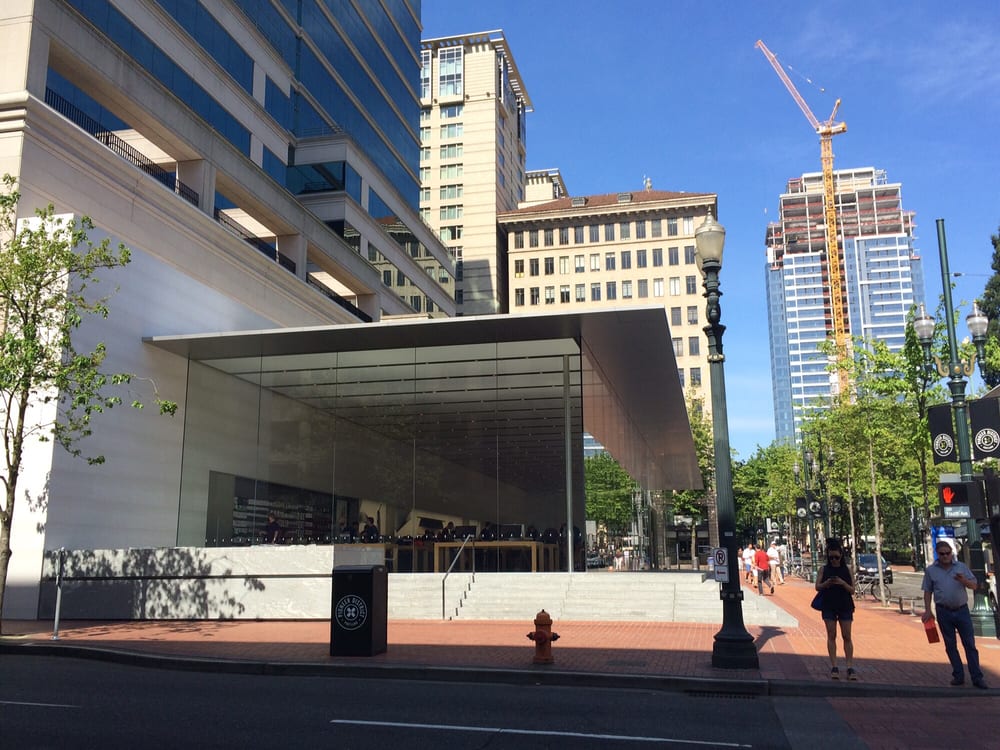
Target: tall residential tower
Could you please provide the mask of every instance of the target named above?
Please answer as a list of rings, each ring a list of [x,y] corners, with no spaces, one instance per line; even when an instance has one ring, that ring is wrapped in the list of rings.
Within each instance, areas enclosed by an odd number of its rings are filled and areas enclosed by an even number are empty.
[[[904,345],[906,318],[912,307],[925,299],[921,261],[914,247],[914,214],[902,208],[900,183],[889,183],[884,171],[868,167],[834,172],[838,230],[843,254],[844,286],[842,299],[831,300],[827,262],[822,173],[811,173],[789,180],[785,193],[780,196],[779,220],[768,225],[766,236],[766,280],[776,437],[780,441],[798,440],[802,421],[812,409],[828,404],[836,389],[837,378],[820,346],[831,332],[832,304],[844,306],[851,338],[884,341],[895,351]]]

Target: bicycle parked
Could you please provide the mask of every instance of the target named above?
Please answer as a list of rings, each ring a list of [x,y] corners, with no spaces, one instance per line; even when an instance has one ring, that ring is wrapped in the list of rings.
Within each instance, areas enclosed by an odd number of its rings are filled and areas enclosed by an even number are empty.
[[[856,599],[864,599],[867,595],[876,601],[881,601],[880,590],[878,580],[878,576],[864,575],[859,574],[855,587],[854,595]],[[888,601],[891,597],[891,590],[889,585],[884,579],[882,585],[884,589],[885,599]]]

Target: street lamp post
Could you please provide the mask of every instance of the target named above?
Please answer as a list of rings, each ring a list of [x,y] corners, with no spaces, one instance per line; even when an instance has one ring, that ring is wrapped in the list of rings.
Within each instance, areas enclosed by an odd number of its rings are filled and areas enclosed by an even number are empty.
[[[704,329],[708,340],[715,470],[716,499],[720,542],[727,552],[729,577],[721,585],[720,597],[723,604],[723,625],[714,640],[711,664],[715,667],[734,669],[756,668],[760,665],[752,637],[745,628],[742,609],[743,592],[741,588],[735,524],[735,509],[725,388],[724,359],[722,339],[725,328],[720,322],[721,316],[719,280],[726,229],[709,214],[703,224],[695,231],[696,257],[702,275],[707,303],[707,324]]]
[[[936,219],[945,312],[945,319],[949,350],[949,360],[946,366],[937,356],[931,364],[931,351],[935,322],[922,306],[920,315],[914,320],[915,332],[924,350],[925,364],[942,377],[948,377],[951,394],[961,481],[973,481],[972,457],[965,378],[974,374],[976,354],[964,362],[960,359],[955,328],[946,240],[943,219]],[[968,518],[967,523],[967,537],[970,555],[970,568],[979,584],[974,592],[974,605],[971,613],[976,635],[996,635],[992,613],[986,600],[983,589],[985,578],[984,559],[978,519]],[[966,319],[967,326],[972,335],[980,360],[982,359],[988,320],[975,304],[973,311]]]
[[[806,501],[804,505],[798,509],[797,514],[807,525],[810,554],[810,580],[815,582],[817,575],[816,566],[817,558],[814,519],[814,507],[815,501],[809,487],[809,468],[813,460],[811,452],[807,449],[803,454],[804,462],[804,467],[801,471],[798,461],[793,464],[793,471],[797,482],[801,475],[803,488]]]

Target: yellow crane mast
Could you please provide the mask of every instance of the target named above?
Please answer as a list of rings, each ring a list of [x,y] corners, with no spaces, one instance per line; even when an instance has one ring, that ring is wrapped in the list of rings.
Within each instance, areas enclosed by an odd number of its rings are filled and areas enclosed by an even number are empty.
[[[822,122],[818,120],[774,55],[762,41],[758,40],[754,46],[760,49],[820,138],[822,174],[824,193],[824,212],[827,247],[827,260],[832,327],[832,331],[839,361],[843,362],[848,352],[848,336],[845,318],[845,298],[837,227],[833,172],[832,136],[847,132],[847,123],[834,121],[842,100],[837,99],[829,118]],[[847,390],[847,371],[842,367],[838,367],[838,382],[841,394]]]

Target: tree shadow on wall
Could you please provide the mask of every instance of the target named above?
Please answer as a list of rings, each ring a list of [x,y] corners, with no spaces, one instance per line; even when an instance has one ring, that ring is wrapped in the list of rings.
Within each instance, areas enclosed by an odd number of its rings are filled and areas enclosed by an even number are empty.
[[[263,581],[253,576],[235,574],[224,554],[201,548],[156,548],[152,549],[82,550],[65,551],[60,616],[69,619],[147,620],[168,619],[235,619],[247,611],[243,600],[248,593],[266,589]],[[44,619],[54,617],[60,551],[48,551],[46,555],[38,616]],[[242,583],[242,591],[233,591],[232,586]]]

